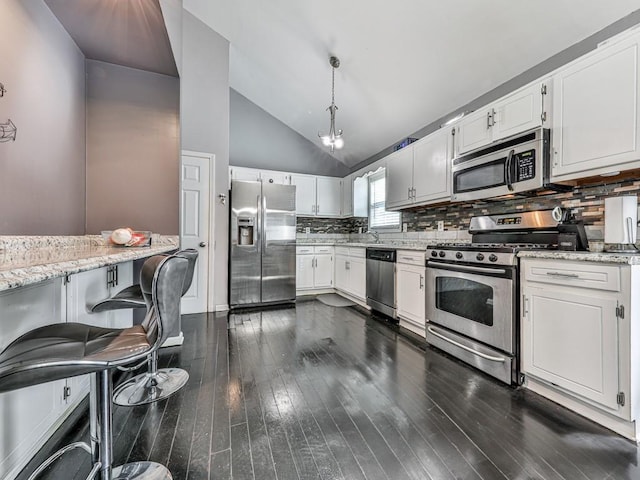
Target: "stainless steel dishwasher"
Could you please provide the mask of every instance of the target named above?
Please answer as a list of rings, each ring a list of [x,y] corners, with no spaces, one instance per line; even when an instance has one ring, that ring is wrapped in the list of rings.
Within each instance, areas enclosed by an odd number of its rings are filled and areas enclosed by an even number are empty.
[[[374,248],[367,248],[366,253],[366,288],[367,304],[374,310],[382,313],[396,319],[396,300],[395,279],[396,249]]]

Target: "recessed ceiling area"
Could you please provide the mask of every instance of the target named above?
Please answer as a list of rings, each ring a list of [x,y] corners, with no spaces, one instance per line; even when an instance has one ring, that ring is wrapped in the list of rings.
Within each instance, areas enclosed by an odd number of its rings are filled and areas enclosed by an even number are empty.
[[[96,1],[74,0],[45,0],[45,2],[84,54],[86,58],[176,77],[178,74],[160,6],[158,0],[102,0]]]
[[[638,0],[616,0],[605,2],[594,0],[540,0],[533,2],[515,2],[511,0],[406,1],[360,0],[351,1],[325,0],[321,2],[290,0],[184,0],[184,7],[230,41],[230,87],[320,147],[318,133],[329,129],[329,115],[326,109],[331,101],[331,69],[328,59],[333,53],[342,61],[335,79],[336,128],[344,130],[345,147],[333,155],[350,167],[357,164],[569,47],[638,9]]]

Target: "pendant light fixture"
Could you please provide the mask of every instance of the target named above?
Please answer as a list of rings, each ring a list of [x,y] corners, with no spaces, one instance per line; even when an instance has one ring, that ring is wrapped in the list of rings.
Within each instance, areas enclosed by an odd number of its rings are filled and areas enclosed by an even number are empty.
[[[344,143],[342,136],[342,129],[336,131],[335,124],[335,112],[339,109],[335,104],[335,69],[340,66],[340,62],[338,58],[334,56],[330,56],[329,61],[332,68],[332,100],[331,104],[327,109],[330,113],[330,129],[328,134],[324,135],[319,132],[318,135],[322,141],[323,145],[330,147],[331,152],[333,153],[335,149],[339,149],[343,147]]]

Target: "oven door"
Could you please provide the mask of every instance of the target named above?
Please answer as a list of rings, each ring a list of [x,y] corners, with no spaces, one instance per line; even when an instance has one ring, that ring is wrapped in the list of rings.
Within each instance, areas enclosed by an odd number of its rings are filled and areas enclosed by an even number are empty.
[[[430,260],[427,266],[427,283],[430,287],[426,303],[426,314],[428,321],[442,326],[507,353],[515,354],[515,316],[516,312],[515,267],[491,267],[451,264]]]

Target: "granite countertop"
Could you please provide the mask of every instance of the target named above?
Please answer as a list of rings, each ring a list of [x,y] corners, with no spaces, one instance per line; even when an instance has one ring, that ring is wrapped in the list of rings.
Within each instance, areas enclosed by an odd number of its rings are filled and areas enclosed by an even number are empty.
[[[34,242],[28,237],[20,237],[29,239],[21,243],[12,238],[12,243],[1,241],[9,237],[0,237],[0,291],[6,290],[76,273],[168,252],[178,248],[178,238],[174,236],[165,236],[156,238],[150,247],[114,247],[101,244],[94,235],[84,237],[56,237],[55,241]]]
[[[561,260],[586,261],[592,262],[625,264],[636,265],[640,265],[640,251],[638,254],[632,253],[583,252],[573,251],[543,250],[528,250],[517,253],[520,258],[535,258]]]

